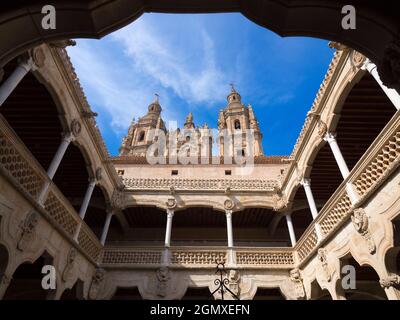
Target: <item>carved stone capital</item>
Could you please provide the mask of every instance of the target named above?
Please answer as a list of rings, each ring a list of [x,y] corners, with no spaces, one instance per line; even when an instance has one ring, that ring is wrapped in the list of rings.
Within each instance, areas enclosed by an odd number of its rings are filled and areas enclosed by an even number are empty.
[[[320,138],[323,139],[324,139],[328,131],[328,129],[327,124],[323,121],[319,121],[318,126],[318,130],[317,132]]]
[[[32,58],[34,65],[39,68],[44,66],[45,58],[46,60],[44,52],[42,48],[38,47],[38,48],[33,49],[30,51],[30,55]]]
[[[166,203],[167,208],[170,209],[175,209],[177,205],[177,202],[175,198],[169,198]]]
[[[355,50],[354,49],[351,53],[351,63],[354,68],[359,69],[363,67],[367,59],[364,55],[359,52]]]

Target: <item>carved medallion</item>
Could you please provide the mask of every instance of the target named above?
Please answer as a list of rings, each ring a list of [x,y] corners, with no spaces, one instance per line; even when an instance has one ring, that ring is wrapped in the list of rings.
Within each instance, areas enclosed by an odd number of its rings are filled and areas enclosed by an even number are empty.
[[[368,246],[368,250],[370,254],[374,254],[376,251],[376,246],[371,234],[369,231],[369,222],[368,217],[364,209],[360,208],[356,209],[355,208],[351,217],[352,222],[355,229],[365,240],[366,241]]]
[[[72,132],[74,136],[78,136],[80,134],[81,130],[81,123],[76,119],[74,119],[71,123],[71,132]]]
[[[327,133],[328,129],[327,124],[323,121],[319,121],[318,126],[318,132],[317,132],[319,136],[323,139]]]
[[[176,208],[177,204],[177,202],[175,198],[169,198],[166,203],[166,205],[168,209],[172,209]]]
[[[234,202],[230,199],[226,199],[224,202],[224,208],[227,210],[233,210],[234,206]]]
[[[170,272],[168,268],[166,267],[160,267],[156,272],[156,281],[157,279],[156,292],[157,296],[162,297],[166,297],[166,296],[168,292],[168,284],[170,277]]]
[[[21,222],[20,227],[21,231],[20,238],[17,244],[17,249],[21,251],[23,251],[27,249],[31,244],[34,239],[35,234],[35,230],[39,220],[39,216],[36,212],[32,212],[27,215],[27,216],[24,221]]]
[[[97,299],[100,288],[102,283],[103,283],[105,275],[105,270],[101,268],[97,268],[99,269],[96,269],[94,276],[93,276],[89,291],[88,295],[89,299],[93,300]]]
[[[358,69],[362,67],[364,64],[366,60],[366,57],[362,54],[359,52],[355,50],[353,50],[351,54],[351,62],[354,67]]]
[[[75,248],[72,247],[69,252],[67,260],[67,263],[62,274],[62,280],[65,282],[71,281],[74,275],[74,266],[76,258],[77,253]]]
[[[36,48],[31,51],[31,56],[35,65],[38,67],[42,67],[44,64],[45,59],[45,55],[42,48]]]

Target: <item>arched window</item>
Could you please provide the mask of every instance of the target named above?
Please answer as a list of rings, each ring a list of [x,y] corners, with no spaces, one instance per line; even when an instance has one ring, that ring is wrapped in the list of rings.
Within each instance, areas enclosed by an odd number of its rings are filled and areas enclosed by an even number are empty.
[[[241,129],[240,121],[236,119],[234,122],[234,128],[237,129]]]
[[[143,141],[145,136],[145,132],[143,131],[141,132],[140,133],[138,139],[139,142]]]

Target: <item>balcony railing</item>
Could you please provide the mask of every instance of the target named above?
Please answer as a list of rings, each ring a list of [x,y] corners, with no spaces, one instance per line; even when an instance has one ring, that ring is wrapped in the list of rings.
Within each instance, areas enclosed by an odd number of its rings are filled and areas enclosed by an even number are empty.
[[[46,220],[63,233],[66,238],[84,254],[96,264],[101,254],[102,246],[96,237],[84,221],[78,237],[79,245],[74,241],[73,237],[81,220],[79,216],[68,200],[64,197],[61,191],[49,179],[45,171],[7,122],[0,114],[0,168],[1,172],[16,188],[20,190],[25,197]],[[50,183],[50,187],[45,201],[43,206],[38,203],[38,199],[46,183]]]

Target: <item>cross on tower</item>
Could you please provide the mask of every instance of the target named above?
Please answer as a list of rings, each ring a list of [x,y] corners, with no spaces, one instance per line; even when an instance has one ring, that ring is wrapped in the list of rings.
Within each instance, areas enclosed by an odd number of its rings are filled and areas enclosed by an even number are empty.
[[[157,103],[159,100],[159,94],[157,93],[155,93],[156,101]]]
[[[232,83],[230,83],[231,89],[232,92],[236,92],[235,87],[234,89],[234,84]]]

